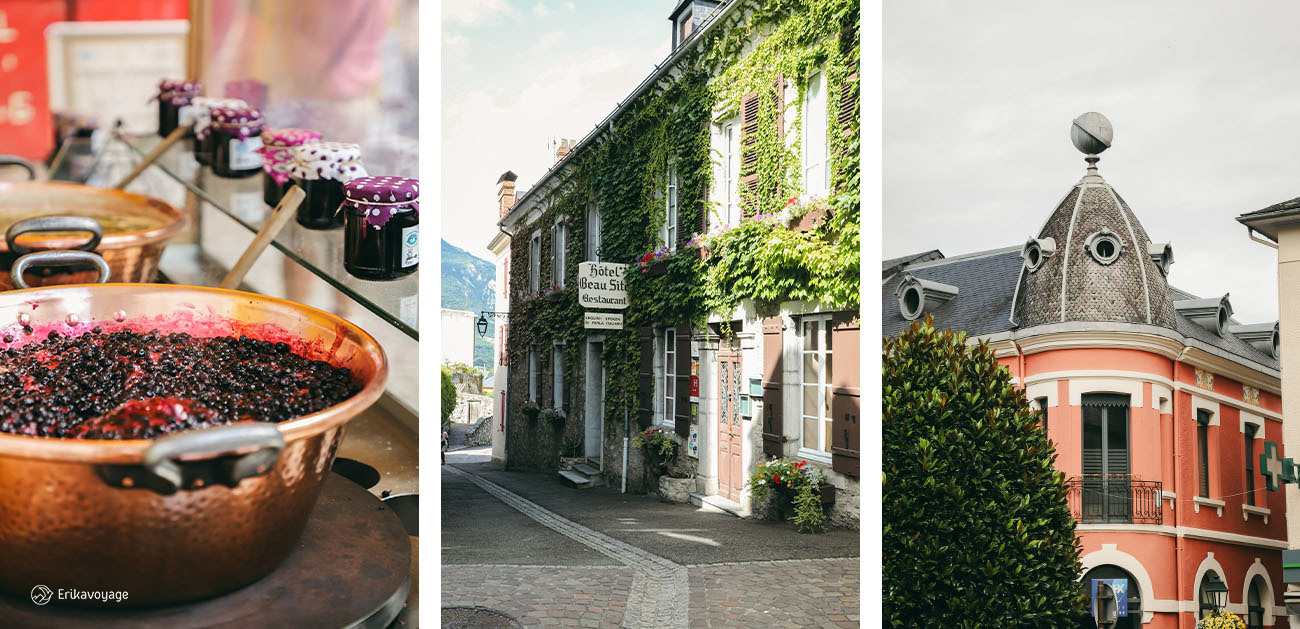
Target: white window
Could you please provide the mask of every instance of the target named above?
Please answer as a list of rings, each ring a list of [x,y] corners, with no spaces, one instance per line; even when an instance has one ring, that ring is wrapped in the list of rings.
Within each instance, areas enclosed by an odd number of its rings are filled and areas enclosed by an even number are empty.
[[[530,240],[529,247],[529,286],[531,296],[539,293],[540,287],[540,259],[541,237],[540,232],[534,232]]]
[[[663,244],[668,247],[671,251],[675,251],[677,245],[678,223],[678,196],[677,191],[678,179],[675,167],[669,167],[664,195],[665,201],[665,217],[664,224],[660,230],[660,238]]]
[[[738,177],[740,166],[739,125],[736,118],[724,124],[723,130],[724,152],[724,197],[722,221],[724,225],[733,226],[739,222],[740,215],[739,204]]]
[[[559,345],[554,345],[552,349],[553,392],[552,397],[552,408],[559,409],[563,409],[563,369],[564,363],[563,350],[563,346]]]
[[[597,204],[593,202],[588,205],[586,216],[586,238],[587,242],[586,259],[589,261],[600,261],[601,257],[601,216]]]
[[[819,454],[824,457],[830,455],[832,434],[831,429],[831,381],[832,351],[829,316],[802,317],[801,324],[801,416],[802,420],[801,441],[801,452]]]
[[[552,229],[552,284],[554,288],[564,288],[565,284],[567,256],[567,226],[561,221],[557,221]]]
[[[662,353],[664,357],[663,382],[662,390],[664,395],[662,422],[666,424],[673,424],[675,415],[676,377],[676,346],[675,329],[669,328],[664,330],[664,349]]]
[[[528,358],[529,367],[528,378],[528,399],[531,401],[537,401],[538,395],[538,384],[539,358],[535,346],[530,346]]]
[[[810,77],[804,96],[802,154],[805,193],[809,197],[815,196],[826,197],[829,189],[829,149],[827,139],[827,106],[824,73],[818,73]]]

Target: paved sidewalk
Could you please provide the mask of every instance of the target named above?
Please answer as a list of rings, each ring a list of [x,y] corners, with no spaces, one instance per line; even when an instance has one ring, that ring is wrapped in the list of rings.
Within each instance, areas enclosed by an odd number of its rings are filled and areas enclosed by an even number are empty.
[[[448,453],[449,468],[443,469],[443,607],[481,605],[513,616],[527,627],[762,627],[850,627],[858,625],[858,532],[837,530],[825,535],[799,535],[790,524],[747,520],[660,501],[654,496],[623,495],[610,488],[575,490],[546,475],[506,472],[490,462],[490,455],[475,448]]]

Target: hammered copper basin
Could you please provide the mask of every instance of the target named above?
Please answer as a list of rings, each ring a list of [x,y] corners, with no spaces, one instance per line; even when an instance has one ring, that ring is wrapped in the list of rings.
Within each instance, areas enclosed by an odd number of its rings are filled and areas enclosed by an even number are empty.
[[[0,182],[0,236],[12,225],[27,219],[57,216],[85,217],[95,219],[103,228],[103,237],[95,249],[109,264],[111,282],[150,282],[155,279],[159,259],[168,240],[180,232],[188,222],[184,213],[169,204],[151,197],[122,191],[61,182]],[[34,232],[19,236],[17,242],[28,250],[73,249],[87,242],[87,234],[75,232]],[[57,269],[43,269],[27,273],[25,278],[30,286],[43,286],[93,282],[96,276],[93,271]],[[0,237],[0,269],[8,269],[20,253],[11,250],[5,239]],[[13,288],[7,273],[0,273],[0,291]]]
[[[183,332],[199,337],[239,335],[289,344],[294,352],[350,369],[362,391],[340,404],[281,424],[247,423],[179,433],[156,440],[97,441],[42,438],[0,433],[0,588],[24,600],[40,584],[54,591],[125,592],[122,602],[89,601],[80,604],[154,606],[208,597],[242,587],[269,573],[290,553],[301,535],[349,421],[374,403],[383,392],[388,368],[383,351],[372,337],[343,319],[303,305],[251,293],[198,287],[138,284],[94,284],[18,290],[0,294],[0,334],[14,337],[13,346],[47,337],[51,331],[74,336],[99,325],[105,333],[124,328],[140,331]],[[18,319],[25,314],[34,331],[26,335]],[[72,604],[58,598],[50,604]]]

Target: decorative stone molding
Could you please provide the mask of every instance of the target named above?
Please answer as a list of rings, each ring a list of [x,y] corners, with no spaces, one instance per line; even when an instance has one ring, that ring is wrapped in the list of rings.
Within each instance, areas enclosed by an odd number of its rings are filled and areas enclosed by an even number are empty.
[[[1213,391],[1214,387],[1214,374],[1199,368],[1195,369],[1195,380],[1198,387]]]
[[[1222,517],[1225,504],[1225,501],[1197,496],[1193,498],[1194,510],[1195,513],[1199,513],[1201,505],[1212,508],[1215,508],[1219,517]]]
[[[1242,511],[1243,521],[1248,521],[1251,514],[1263,518],[1264,524],[1268,524],[1269,518],[1271,514],[1271,509],[1246,504],[1242,504]]]
[[[1260,392],[1259,390],[1248,385],[1242,385],[1243,393],[1243,400],[1247,403],[1257,406],[1259,406],[1259,396]]]

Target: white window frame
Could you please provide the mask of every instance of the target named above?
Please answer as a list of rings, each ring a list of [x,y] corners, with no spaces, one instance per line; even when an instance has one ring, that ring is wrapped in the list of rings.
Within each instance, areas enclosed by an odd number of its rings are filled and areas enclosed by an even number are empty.
[[[529,244],[529,279],[530,295],[537,295],[540,291],[540,259],[541,237],[540,231],[535,231],[531,236]]]
[[[528,367],[528,387],[529,401],[538,402],[538,383],[539,359],[536,346],[529,346]]]
[[[564,360],[563,351],[564,347],[560,344],[554,344],[552,347],[552,368],[553,372],[552,383],[553,388],[552,395],[552,408],[563,410],[563,388],[564,384],[563,377]]]
[[[738,117],[734,117],[723,123],[722,139],[724,150],[723,173],[724,190],[722,223],[729,227],[735,226],[739,221],[739,190],[740,126]]]
[[[831,315],[811,315],[800,317],[798,325],[799,351],[799,416],[798,431],[800,447],[798,452],[799,456],[828,463],[831,458],[830,445],[826,442],[830,439],[832,422],[831,403],[831,372],[833,368],[831,338]],[[804,398],[806,389],[815,388],[819,402],[818,415],[812,416],[806,414]],[[813,448],[805,444],[805,420],[817,420],[818,434]],[[817,368],[817,378],[815,382],[807,382],[804,365],[809,356],[815,357]],[[814,322],[817,326],[817,337],[812,350],[806,348],[806,342],[810,327]],[[830,361],[831,369],[827,369]]]
[[[829,196],[829,174],[828,107],[825,72],[819,71],[809,78],[803,97],[803,127],[801,147],[804,189],[807,198]]]
[[[602,220],[598,206],[594,201],[588,204],[586,220],[587,260],[600,262]]]
[[[558,220],[552,227],[552,283],[554,288],[565,289],[565,279],[567,272],[567,226],[562,220]]]
[[[659,237],[663,245],[668,247],[670,251],[676,252],[677,242],[677,236],[679,228],[678,177],[675,166],[670,165],[667,172],[663,194],[665,205],[665,218],[659,232]]]
[[[661,338],[665,350],[659,354],[663,357],[663,365],[661,385],[662,396],[661,401],[661,423],[667,425],[673,425],[675,421],[676,401],[676,329],[672,327],[665,327]]]

